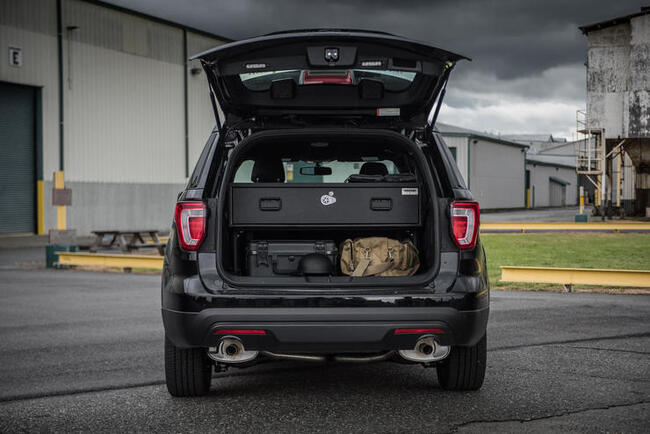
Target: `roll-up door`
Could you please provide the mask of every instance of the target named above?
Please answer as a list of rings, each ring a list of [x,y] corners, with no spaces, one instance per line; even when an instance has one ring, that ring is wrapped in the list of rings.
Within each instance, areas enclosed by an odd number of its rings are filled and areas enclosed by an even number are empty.
[[[35,118],[35,89],[30,87],[0,83],[0,233],[31,233],[35,231]]]

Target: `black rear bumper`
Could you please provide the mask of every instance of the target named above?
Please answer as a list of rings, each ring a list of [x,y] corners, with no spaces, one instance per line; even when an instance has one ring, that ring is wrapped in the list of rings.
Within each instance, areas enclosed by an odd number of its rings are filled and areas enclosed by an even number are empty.
[[[439,329],[434,333],[438,342],[443,345],[473,345],[484,335],[487,324],[489,307],[473,310],[460,310],[450,307],[374,307],[279,308],[210,308],[197,312],[182,312],[163,308],[162,312],[166,333],[175,345],[181,347],[214,347],[223,336],[214,332],[229,329],[263,330],[265,334],[237,334],[248,350],[258,350],[294,352],[357,352],[411,349],[420,335],[425,333],[395,334],[395,329]]]

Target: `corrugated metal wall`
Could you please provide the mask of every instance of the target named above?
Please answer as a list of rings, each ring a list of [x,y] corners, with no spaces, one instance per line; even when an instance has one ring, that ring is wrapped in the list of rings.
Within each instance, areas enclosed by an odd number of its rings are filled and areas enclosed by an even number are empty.
[[[51,178],[52,172],[58,168],[59,131],[58,126],[58,91],[56,17],[56,1],[28,0],[1,0],[0,5],[0,81],[42,87],[43,173],[46,179]],[[22,48],[23,67],[10,67],[7,58],[9,46]]]
[[[82,0],[62,0],[65,134],[64,147],[66,181],[73,189],[73,204],[68,213],[68,224],[82,233],[105,227],[122,228],[134,224],[161,228],[168,226],[174,199],[185,182],[185,65],[182,28]],[[0,63],[0,80],[42,87],[43,135],[43,171],[46,182],[59,165],[57,21],[56,0],[0,0],[0,47],[5,54],[8,46],[22,47],[24,65],[20,68],[10,67],[6,60]],[[203,73],[195,76],[187,72],[187,87],[189,167],[190,171],[215,123]],[[218,45],[221,41],[187,30],[187,55]],[[46,190],[45,212],[45,231],[55,224],[53,208],[49,204]],[[52,187],[47,181],[45,190]]]
[[[71,181],[110,182],[185,183],[184,91],[183,86],[183,33],[182,29],[79,0],[63,0],[62,7],[64,38],[65,164],[66,178]],[[0,4],[0,39],[2,47],[15,46],[22,48],[24,64],[21,68],[10,67],[6,61],[0,62],[0,80],[43,87],[43,127],[44,173],[47,180],[58,167],[58,88],[56,22],[56,2],[52,0],[3,0]],[[215,123],[204,74],[193,75],[188,72],[188,110],[189,166],[191,170]],[[187,35],[188,55],[208,49],[224,42],[188,31]],[[200,66],[191,62],[187,69]]]
[[[559,167],[527,163],[525,168],[531,171],[531,196],[532,206],[537,207],[544,207],[551,206],[551,186],[550,177],[553,176],[569,182],[565,189],[566,206],[572,206],[578,203],[579,195],[578,176],[573,168]]]
[[[182,30],[149,21],[82,1],[66,0],[63,7],[63,28],[77,27],[67,31],[64,44],[65,114],[66,123],[65,152],[66,178],[71,181],[168,183],[183,182],[185,178],[184,162],[184,111],[182,48]]]
[[[524,169],[525,161],[525,155],[522,148],[498,144],[484,140],[471,138],[469,146],[470,158],[470,189],[475,199],[479,201],[481,208],[490,209],[524,207],[525,173]]]

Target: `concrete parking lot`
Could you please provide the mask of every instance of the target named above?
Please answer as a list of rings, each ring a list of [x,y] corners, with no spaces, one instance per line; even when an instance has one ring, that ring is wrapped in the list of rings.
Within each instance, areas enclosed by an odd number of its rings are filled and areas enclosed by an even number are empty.
[[[211,395],[197,399],[174,399],[167,394],[163,381],[162,344],[163,331],[159,312],[159,277],[151,275],[16,269],[10,266],[0,272],[0,431],[215,431],[244,432],[275,431],[417,432],[538,431],[646,431],[650,423],[650,297],[530,292],[493,292],[489,333],[488,371],[484,387],[476,393],[448,393],[438,387],[434,369],[394,364],[349,365],[270,362],[245,370],[232,369],[214,377]]]

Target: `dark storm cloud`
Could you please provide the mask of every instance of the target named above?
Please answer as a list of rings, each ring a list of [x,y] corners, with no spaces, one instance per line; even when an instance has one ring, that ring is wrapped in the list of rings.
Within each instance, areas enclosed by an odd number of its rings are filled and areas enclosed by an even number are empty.
[[[111,0],[112,3],[185,24],[231,38],[238,39],[285,29],[328,27],[373,29],[386,31],[424,41],[468,55],[476,62],[470,67],[493,73],[500,78],[509,78],[536,73],[550,67],[584,61],[586,42],[576,26],[638,11],[641,3],[637,0],[598,1],[580,0],[541,0],[533,1],[511,0],[467,0],[451,1],[377,0],[373,1],[243,0],[218,1],[212,0]]]
[[[460,62],[453,74],[440,118],[446,122],[486,131],[500,131],[504,133],[539,132],[570,136],[575,128],[575,110],[585,106],[585,79],[586,39],[577,26],[638,12],[641,5],[640,0],[420,0],[340,0],[320,1],[298,0],[108,0],[115,4],[234,39],[239,39],[287,29],[308,28],[359,28],[385,31],[419,40],[472,57],[473,62]]]

